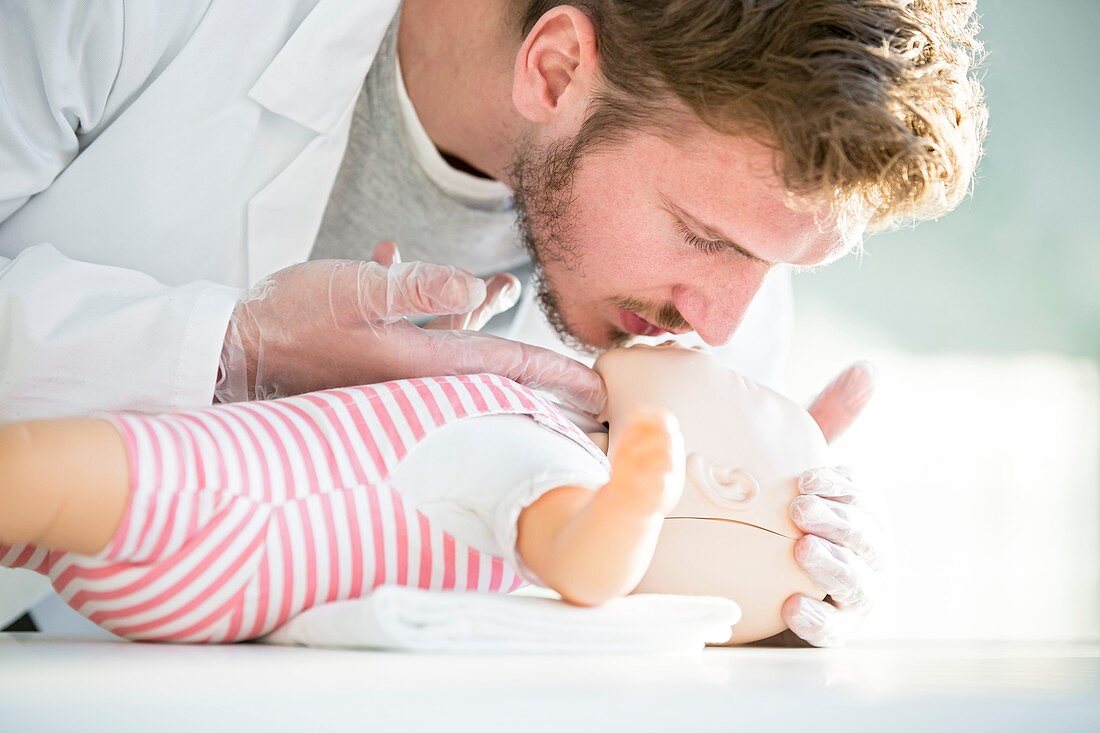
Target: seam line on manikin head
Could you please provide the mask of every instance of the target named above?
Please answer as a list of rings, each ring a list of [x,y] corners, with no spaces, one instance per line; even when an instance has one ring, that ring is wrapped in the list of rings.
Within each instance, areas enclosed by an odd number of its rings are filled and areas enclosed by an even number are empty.
[[[800,537],[793,537],[771,529],[754,524],[738,520],[716,517],[678,516],[667,516],[665,520],[683,519],[687,519],[705,521],[716,521],[739,524],[747,527],[751,527],[757,529],[791,540],[798,540]]]

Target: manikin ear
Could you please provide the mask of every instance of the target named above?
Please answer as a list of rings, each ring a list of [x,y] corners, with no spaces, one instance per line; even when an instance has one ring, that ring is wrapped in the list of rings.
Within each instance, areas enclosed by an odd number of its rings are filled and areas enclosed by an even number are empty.
[[[721,507],[737,510],[747,510],[754,504],[760,493],[759,485],[753,476],[740,468],[721,464],[700,453],[692,453],[686,458],[687,478],[707,499]]]
[[[536,124],[546,124],[562,119],[578,128],[583,118],[598,67],[598,55],[596,29],[591,19],[582,11],[572,6],[564,5],[552,8],[540,18],[522,42],[515,61],[512,96],[515,107],[523,117]]]

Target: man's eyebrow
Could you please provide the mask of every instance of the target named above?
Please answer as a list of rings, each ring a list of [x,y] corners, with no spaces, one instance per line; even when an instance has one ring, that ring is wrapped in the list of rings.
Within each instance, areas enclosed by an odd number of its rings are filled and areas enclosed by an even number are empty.
[[[720,233],[717,228],[704,223],[675,204],[666,195],[661,194],[662,199],[668,209],[674,214],[704,234],[709,239],[717,244],[721,244],[738,252],[748,258],[773,268],[779,264],[760,257],[734,242],[728,237]]]

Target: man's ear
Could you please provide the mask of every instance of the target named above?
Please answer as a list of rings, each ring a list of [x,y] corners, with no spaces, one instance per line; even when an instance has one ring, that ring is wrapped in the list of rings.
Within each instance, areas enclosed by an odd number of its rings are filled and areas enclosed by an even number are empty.
[[[598,53],[595,23],[582,11],[567,4],[553,8],[541,17],[523,40],[515,61],[512,96],[515,107],[523,117],[534,123],[547,124],[564,115],[583,114],[590,94],[598,67]]]

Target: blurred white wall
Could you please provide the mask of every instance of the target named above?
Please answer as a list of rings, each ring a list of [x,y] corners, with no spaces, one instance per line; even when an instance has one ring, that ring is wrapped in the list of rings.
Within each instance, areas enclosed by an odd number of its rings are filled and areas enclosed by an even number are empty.
[[[1100,639],[1100,373],[1092,360],[1047,354],[1022,354],[1009,357],[958,353],[918,354],[897,346],[890,338],[817,305],[797,310],[795,344],[788,370],[789,395],[805,403],[838,371],[857,359],[870,359],[879,369],[878,388],[862,419],[834,445],[834,462],[854,466],[867,487],[883,498],[891,526],[892,559],[881,598],[862,634],[869,638]]]
[[[895,553],[882,602],[866,626],[868,636],[921,638],[1100,639],[1100,233],[1095,214],[1100,188],[1099,84],[1093,79],[1100,66],[1100,1],[1067,0],[1051,3],[981,0],[978,5],[988,57],[981,70],[990,110],[990,133],[972,198],[942,220],[870,238],[863,259],[849,258],[819,272],[796,276],[796,332],[788,382],[790,395],[806,400],[848,363],[867,357],[880,368],[880,387],[865,416],[836,447],[837,461],[854,465],[883,496],[891,513]]]

